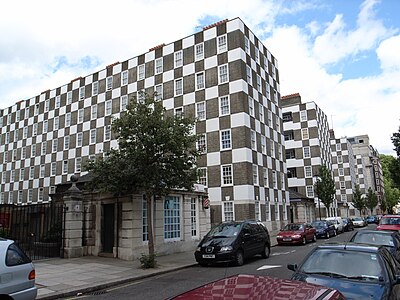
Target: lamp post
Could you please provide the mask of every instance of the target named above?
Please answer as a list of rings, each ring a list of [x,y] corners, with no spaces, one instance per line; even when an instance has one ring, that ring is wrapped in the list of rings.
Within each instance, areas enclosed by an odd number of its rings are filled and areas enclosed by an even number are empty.
[[[319,216],[319,220],[322,220],[321,216],[321,212],[320,199],[318,193],[320,180],[319,179],[319,175],[315,175],[315,176],[312,177],[315,178],[316,178],[314,185],[315,189],[315,193],[318,201],[318,208]]]

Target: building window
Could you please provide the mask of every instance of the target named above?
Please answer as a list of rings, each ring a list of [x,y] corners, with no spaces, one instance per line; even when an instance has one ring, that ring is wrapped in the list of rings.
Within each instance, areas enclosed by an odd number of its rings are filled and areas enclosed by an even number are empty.
[[[288,130],[290,131],[285,131],[284,134],[284,139],[285,141],[294,140],[294,135],[293,130]]]
[[[268,111],[268,125],[269,127],[273,127],[272,120],[272,112],[270,111]]]
[[[206,139],[206,135],[204,134],[200,134],[199,136],[198,134],[197,146],[197,150],[202,153],[206,153],[207,151]]]
[[[79,88],[79,99],[81,99],[81,100],[85,98],[85,86],[83,86]]]
[[[70,136],[65,136],[64,139],[64,150],[68,150],[69,149],[70,141]]]
[[[57,115],[54,119],[53,128],[53,130],[58,130],[59,128],[59,118]]]
[[[22,203],[23,197],[23,191],[21,190],[19,190],[18,193],[17,203],[20,204]]]
[[[182,118],[183,116],[183,109],[182,107],[178,107],[174,109],[174,115],[179,118]]]
[[[111,140],[111,125],[106,125],[105,128],[104,136],[104,140],[107,141]]]
[[[264,167],[263,170],[263,181],[264,187],[268,188],[269,187],[268,174],[268,169]]]
[[[339,168],[338,171],[339,176],[344,176],[344,169],[343,168]]]
[[[91,118],[92,120],[97,119],[97,104],[95,104],[91,106]]]
[[[266,221],[270,221],[271,220],[270,209],[270,202],[268,201],[267,200],[265,205],[266,211]]]
[[[305,177],[307,178],[311,178],[313,176],[312,171],[312,167],[310,166],[306,166],[304,167]]]
[[[41,154],[44,155],[46,154],[47,150],[47,142],[42,142],[41,147]]]
[[[307,121],[307,111],[300,111],[300,121]]]
[[[262,154],[267,154],[267,153],[266,137],[265,136],[261,136],[261,148]]]
[[[113,78],[114,77],[110,76],[108,78],[107,76],[106,83],[106,87],[107,91],[112,90],[113,86]]]
[[[207,186],[207,168],[205,167],[201,168],[198,168],[198,183],[203,185],[206,186]]]
[[[346,202],[347,202],[347,195],[345,194],[341,194],[341,201]]]
[[[98,82],[96,81],[97,82],[93,82],[92,85],[92,96],[94,96],[98,94]]]
[[[59,95],[55,97],[55,106],[56,110],[58,108],[60,108],[61,104],[61,96]],[[25,118],[27,118],[26,116]]]
[[[261,76],[259,75],[257,75],[257,90],[260,92],[262,92],[261,81]]]
[[[31,166],[29,170],[29,179],[34,179],[34,177],[35,167],[33,166]]]
[[[28,203],[32,203],[33,199],[33,191],[34,190],[30,189],[28,191],[28,197],[27,201]]]
[[[183,64],[183,56],[182,49],[181,51],[175,52],[174,57],[174,67],[177,68],[182,66]]]
[[[306,186],[306,189],[307,197],[312,198],[314,198],[314,189],[312,185],[310,186]]]
[[[48,120],[44,120],[43,123],[43,133],[47,133],[48,131]],[[16,129],[16,133],[17,131],[19,129]]]
[[[75,172],[80,173],[81,171],[82,163],[82,159],[83,158],[79,157],[75,159]]]
[[[233,221],[234,219],[234,206],[232,201],[225,201],[227,202],[223,202],[223,221]]]
[[[66,113],[65,118],[65,127],[67,127],[71,126],[71,113],[69,112],[70,113]]]
[[[121,75],[122,79],[121,82],[122,80],[121,85],[123,86],[128,84],[128,71],[126,70],[127,71],[123,71]]]
[[[303,150],[303,158],[310,158],[311,156],[310,151],[310,147],[306,146],[308,147],[304,147]]]
[[[163,58],[159,58],[155,60],[155,74],[161,74],[163,71]]]
[[[77,147],[81,147],[83,143],[83,134],[84,133],[81,132],[77,133],[76,140],[77,138],[76,143]]]
[[[96,129],[91,129],[90,132],[90,144],[95,144],[96,142]]]
[[[69,91],[67,94],[67,105],[71,104],[72,102],[72,91]]]
[[[62,173],[65,174],[68,172],[68,160],[64,160],[62,166]]]
[[[82,123],[84,119],[84,109],[82,108],[83,109],[79,109],[78,112],[78,119],[77,121],[78,123]]]
[[[36,123],[34,124],[33,125],[33,136],[36,136],[38,133],[38,124]],[[7,137],[7,142],[9,142],[9,140]]]
[[[145,79],[145,65],[143,64],[141,65],[139,65],[138,68],[138,75],[137,79],[138,81],[141,80]]]
[[[344,181],[340,181],[340,189],[346,189],[346,186]]]
[[[21,154],[21,159],[26,159],[26,147],[24,147],[26,146],[22,147]]]
[[[52,152],[57,152],[58,150],[58,141],[59,140],[55,139],[53,140],[52,141]]]
[[[182,78],[180,79],[175,80],[175,96],[178,96],[183,94],[183,80]]]
[[[197,235],[197,199],[195,198],[191,198],[190,212],[191,228],[191,235],[192,237],[196,237]]]
[[[285,112],[287,113],[283,113],[282,118],[283,118],[283,122],[287,122],[292,121],[292,113],[290,112]]]
[[[252,168],[253,180],[253,185],[259,185],[258,169],[258,166],[254,164],[253,164]]]
[[[341,144],[339,143],[337,144],[336,145],[336,151],[341,151]]]
[[[294,166],[293,168],[288,168],[287,171],[287,177],[290,178],[297,178],[297,170]]]
[[[163,96],[163,85],[161,84],[155,86],[155,93],[154,97],[156,101],[158,101],[162,100]]]
[[[26,139],[28,136],[28,127],[24,127],[23,130],[23,139]]]
[[[248,38],[246,36],[245,39],[245,52],[248,54],[250,54],[250,42]]]
[[[40,175],[39,173],[40,178],[44,178],[45,176],[45,165],[40,165]]]
[[[222,186],[231,185],[233,184],[233,178],[232,169],[232,165],[223,165],[221,166],[222,182]]]
[[[143,242],[147,242],[148,240],[148,225],[147,218],[148,220],[147,206],[147,202],[145,197],[143,194],[142,203],[142,240]]]
[[[202,43],[198,44],[196,44],[195,47],[195,58],[196,60],[200,60],[204,58],[204,44]]]
[[[248,84],[252,84],[252,72],[251,67],[247,65],[246,68],[247,82]]]
[[[195,82],[196,88],[196,90],[204,89],[205,87],[204,72],[200,72],[202,73],[197,73],[195,77],[196,83]]]
[[[220,132],[221,136],[221,148],[222,150],[231,149],[231,133],[230,129],[228,130],[224,130]]]
[[[280,127],[280,120],[279,116],[276,116],[275,120],[276,122],[276,130],[277,132],[281,132]]]
[[[206,105],[204,101],[196,104],[196,115],[198,120],[201,121],[206,119]]]
[[[253,130],[251,130],[251,146],[252,150],[257,150],[256,132]]]
[[[263,104],[260,103],[259,106],[259,118],[260,122],[264,123],[264,108]]]
[[[51,165],[51,176],[55,176],[56,174],[56,167],[57,163],[56,162],[52,162]]]
[[[128,97],[127,95],[123,95],[122,97],[121,95],[120,101],[121,99],[120,107],[121,111],[125,111],[127,108],[128,101]]]
[[[219,98],[220,106],[220,116],[229,115],[230,113],[230,108],[229,97],[227,96],[223,96]]]
[[[272,172],[273,188],[276,189],[278,188],[277,183],[277,175],[276,171],[273,170]]]
[[[31,156],[33,159],[36,155],[36,144],[32,144],[34,145],[31,145]]]
[[[219,66],[218,70],[219,74],[219,84],[221,84],[227,82],[228,82],[229,75],[228,74],[228,65],[226,64],[224,65]]]
[[[112,100],[107,100],[105,103],[105,115],[111,115],[112,113]]]
[[[217,38],[218,42],[217,41],[218,45],[218,53],[225,52],[227,49],[227,37],[226,35],[222,35]]]
[[[180,221],[181,223],[180,216],[180,198],[176,196],[166,196],[164,202],[164,238],[169,240],[170,239],[180,239],[180,234],[181,228]]]
[[[309,139],[309,135],[308,128],[302,128],[301,130],[302,138],[303,140],[308,139]]]
[[[248,96],[248,101],[249,111],[249,115],[253,117],[254,117],[255,113],[254,115],[254,99],[250,96]]]
[[[270,146],[271,154],[270,152],[271,156],[271,157],[275,157],[275,145],[273,141],[271,141]]]

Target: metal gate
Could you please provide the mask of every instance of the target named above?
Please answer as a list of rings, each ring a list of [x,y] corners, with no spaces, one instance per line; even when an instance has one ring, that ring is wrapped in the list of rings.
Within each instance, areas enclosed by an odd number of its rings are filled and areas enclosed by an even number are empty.
[[[8,238],[14,240],[25,252],[32,260],[36,260],[53,257],[60,257],[62,252],[63,222],[63,205],[58,203],[48,203],[44,204],[20,205],[0,204],[0,237]]]

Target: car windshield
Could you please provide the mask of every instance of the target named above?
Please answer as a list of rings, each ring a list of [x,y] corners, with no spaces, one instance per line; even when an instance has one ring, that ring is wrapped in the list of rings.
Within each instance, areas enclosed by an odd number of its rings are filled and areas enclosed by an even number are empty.
[[[360,231],[355,235],[354,240],[354,242],[361,243],[365,243],[377,245],[381,245],[393,247],[394,245],[393,237],[391,235],[375,233],[364,233]]]
[[[381,219],[381,225],[399,225],[400,223],[400,217],[385,217]]]
[[[319,274],[332,277],[364,280],[382,280],[383,272],[380,263],[379,263],[377,254],[373,253],[367,253],[352,251],[346,251],[327,249],[320,249],[313,252],[302,266],[300,271],[309,274]]]
[[[323,228],[327,227],[327,223],[325,222],[320,221],[316,221],[312,223],[312,226],[318,228]]]
[[[236,224],[232,223],[234,224],[221,224],[215,227],[209,232],[208,236],[211,237],[230,237],[237,236],[240,230],[241,224]]]
[[[352,221],[362,221],[362,218],[358,217],[356,217],[352,219],[354,220]]]
[[[283,230],[286,231],[298,231],[303,230],[304,226],[301,224],[287,224],[284,228]]]

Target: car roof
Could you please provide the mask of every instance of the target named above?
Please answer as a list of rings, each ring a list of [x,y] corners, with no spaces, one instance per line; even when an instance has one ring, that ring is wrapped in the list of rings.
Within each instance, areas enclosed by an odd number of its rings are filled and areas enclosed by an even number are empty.
[[[357,251],[375,253],[379,252],[380,250],[385,248],[384,246],[380,245],[361,244],[350,242],[331,242],[333,243],[328,243],[322,244],[317,246],[316,249],[325,249],[340,250]]]
[[[321,299],[320,297],[336,290],[328,287],[297,281],[286,279],[276,278],[268,276],[250,275],[239,274],[214,281],[189,291],[183,293],[171,299],[225,299],[225,291],[229,289],[229,299],[236,299],[235,296],[242,298],[245,294],[247,299],[267,299],[271,300],[278,299],[289,299],[302,300]]]
[[[373,234],[390,235],[398,235],[398,233],[397,231],[393,231],[377,230],[360,230],[355,233],[355,235],[358,234]]]
[[[382,218],[389,218],[387,217],[394,218],[400,218],[400,215],[383,215]]]

